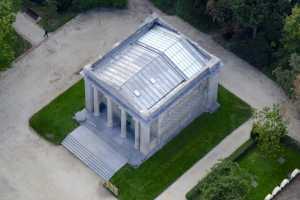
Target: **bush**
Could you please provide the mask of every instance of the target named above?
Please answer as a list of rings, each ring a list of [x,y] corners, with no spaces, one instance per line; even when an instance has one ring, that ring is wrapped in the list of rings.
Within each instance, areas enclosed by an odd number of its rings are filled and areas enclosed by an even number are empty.
[[[192,190],[186,195],[187,199],[192,200],[242,200],[249,192],[251,188],[251,182],[253,178],[251,175],[244,170],[240,168],[238,164],[234,162],[228,160],[218,164],[212,168],[212,172],[207,176]]]
[[[43,4],[47,1],[45,0],[30,0],[33,2],[39,4]]]
[[[300,54],[300,5],[298,5],[294,7],[292,11],[292,14],[286,18],[283,33],[284,31],[283,38],[284,49],[287,53],[291,54],[292,53],[296,53]]]
[[[260,111],[257,111],[254,116],[254,123],[252,131],[252,136],[257,142],[258,147],[261,152],[268,157],[273,158],[277,156],[281,149],[281,139],[286,135],[288,131],[286,122],[281,117],[279,108],[276,104],[272,108],[266,107]]]
[[[299,96],[299,89],[298,82],[296,79],[300,72],[300,55],[293,53],[287,62],[284,58],[284,61],[282,61],[281,65],[276,68],[273,72],[278,83],[285,91],[290,97],[295,96],[295,97]],[[295,93],[295,89],[296,87],[296,91]]]
[[[213,20],[208,14],[206,10],[207,0],[177,0],[176,7],[176,14],[194,26],[202,30],[203,31],[209,31],[215,29],[217,25],[215,24]]]
[[[16,40],[17,40],[14,29],[13,30],[12,24],[15,20],[15,13],[17,10],[19,6],[19,1],[15,0],[14,1],[10,0],[1,0],[0,3],[0,56],[0,70],[3,69],[7,68],[10,64],[15,58],[16,54],[14,46]]]
[[[73,8],[76,10],[81,11],[85,11],[93,8],[102,7],[108,7],[123,8],[127,6],[127,0],[73,0]]]
[[[244,59],[251,64],[261,69],[267,67],[271,64],[273,51],[270,46],[268,42],[263,36],[264,35],[258,35],[255,39],[241,38],[239,38],[236,36],[231,40],[228,46],[230,50],[236,54],[243,59]],[[247,35],[245,32],[242,34]]]
[[[72,5],[73,0],[56,0],[56,2],[57,12],[60,13],[67,11]]]
[[[175,11],[175,7],[177,0],[152,0],[153,4],[158,7],[163,11],[169,14],[173,14],[177,13]]]

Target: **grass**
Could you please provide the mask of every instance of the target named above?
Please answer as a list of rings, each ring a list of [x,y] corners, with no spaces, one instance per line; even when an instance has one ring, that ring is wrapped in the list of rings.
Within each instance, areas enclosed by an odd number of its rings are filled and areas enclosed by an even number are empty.
[[[122,200],[152,200],[195,163],[205,155],[225,137],[251,117],[251,110],[250,106],[232,94],[224,88],[220,86],[219,93],[219,102],[221,105],[218,111],[212,114],[204,114],[195,120],[176,137],[172,140],[153,156],[142,164],[139,168],[135,169],[128,165],[125,166],[112,177],[111,181],[119,188],[120,194],[119,198]]]
[[[30,8],[36,12],[42,19],[39,21],[39,25],[40,25],[46,30],[50,32],[52,32],[56,30],[63,25],[76,16],[78,13],[71,10],[63,13],[58,13],[56,9],[55,1],[54,0],[50,0],[43,4],[38,4],[33,2],[29,0],[24,0],[23,3],[23,8]]]
[[[273,159],[264,157],[252,140],[249,140],[232,154],[229,158],[231,160],[235,160],[240,166],[243,169],[250,173],[254,177],[257,184],[256,188],[252,188],[248,195],[243,200],[262,200],[267,194],[271,193],[274,188],[281,183],[284,178],[287,178],[288,174],[292,172],[296,168],[300,168],[300,148],[293,144],[291,146],[291,140],[288,144],[287,142],[283,143],[281,155],[276,158]],[[190,200],[197,199],[197,193],[195,189],[192,189],[189,193]],[[278,161],[279,157],[285,158],[285,162],[281,165]]]
[[[286,159],[285,163],[281,164],[275,159],[270,159],[265,157],[259,152],[257,148],[253,148],[238,160],[241,167],[245,169],[256,177],[256,179],[258,186],[252,190],[249,194],[244,200],[259,200],[263,199],[269,193],[271,193],[275,186],[277,186],[283,179],[287,177],[290,172],[296,168],[300,168],[300,151],[294,147],[285,145],[281,154],[282,158]]]
[[[60,144],[67,135],[70,132],[78,126],[76,122],[73,118],[74,114],[84,108],[84,85],[83,80],[81,80],[63,93],[35,114],[34,114],[30,120],[30,126],[41,136],[47,140],[55,144]]]

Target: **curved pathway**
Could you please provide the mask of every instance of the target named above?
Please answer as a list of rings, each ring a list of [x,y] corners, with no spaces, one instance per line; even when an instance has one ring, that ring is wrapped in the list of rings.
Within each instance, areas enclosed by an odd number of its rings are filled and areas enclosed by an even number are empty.
[[[222,75],[222,84],[254,107],[258,108],[285,100],[285,96],[275,84],[257,70],[218,45],[208,36],[198,31],[175,16],[166,16],[156,9],[146,0],[131,0],[128,10],[119,11],[105,10],[99,10],[80,15],[53,34],[36,48],[32,50],[16,62],[13,67],[0,75],[0,199],[9,200],[30,200],[34,199],[53,200],[63,200],[67,199],[78,200],[86,199],[93,200],[115,199],[101,187],[98,182],[103,183],[98,176],[94,174],[62,147],[52,145],[40,138],[29,128],[28,123],[30,116],[79,79],[78,71],[87,63],[97,59],[99,54],[104,55],[118,41],[124,38],[134,31],[147,15],[154,11],[161,15],[168,22],[182,32],[190,37],[212,53],[216,54],[226,63]]]

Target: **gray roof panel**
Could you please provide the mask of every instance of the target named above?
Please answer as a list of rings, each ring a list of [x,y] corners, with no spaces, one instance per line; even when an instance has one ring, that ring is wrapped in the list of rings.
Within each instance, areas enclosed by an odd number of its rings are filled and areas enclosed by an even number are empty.
[[[93,66],[93,70],[99,80],[110,86],[118,94],[135,108],[141,112],[149,110],[166,96],[173,90],[185,81],[204,70],[209,59],[207,56],[201,55],[201,52],[196,50],[194,46],[183,36],[160,25],[156,24],[146,31],[130,41],[117,50],[115,50],[104,59],[98,62]]]

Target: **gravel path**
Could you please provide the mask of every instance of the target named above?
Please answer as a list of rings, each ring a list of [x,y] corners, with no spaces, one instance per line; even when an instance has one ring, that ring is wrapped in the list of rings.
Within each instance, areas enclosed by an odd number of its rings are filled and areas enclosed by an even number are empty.
[[[115,199],[99,185],[100,179],[62,147],[52,145],[37,136],[28,126],[28,120],[30,116],[52,100],[56,96],[74,83],[80,78],[78,72],[86,63],[96,60],[100,54],[104,55],[118,41],[125,38],[132,33],[143,20],[153,10],[159,14],[163,15],[145,0],[130,0],[129,10],[120,11],[100,10],[78,16],[49,38],[16,62],[13,67],[0,75],[0,200],[33,200],[37,199],[50,200],[63,200],[67,199],[78,200]],[[271,81],[254,68],[213,42],[209,36],[199,32],[178,18],[170,16],[163,16],[163,18],[182,32],[188,35],[209,51],[223,59],[225,66],[222,75],[222,84],[253,106],[257,108],[284,100],[284,96],[280,89]]]

